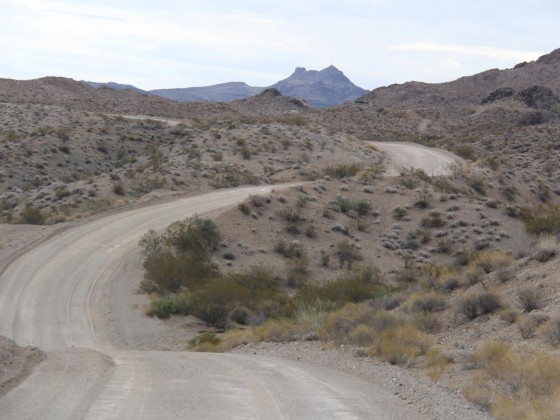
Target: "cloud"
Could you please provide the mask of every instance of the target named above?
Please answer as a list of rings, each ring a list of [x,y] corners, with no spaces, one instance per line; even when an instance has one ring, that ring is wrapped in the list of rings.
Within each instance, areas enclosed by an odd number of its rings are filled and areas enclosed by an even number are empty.
[[[388,50],[399,51],[413,51],[420,52],[443,53],[455,53],[464,55],[481,56],[497,60],[509,61],[513,60],[522,61],[531,61],[536,59],[543,54],[542,52],[526,51],[522,51],[489,47],[481,46],[473,46],[453,44],[445,44],[426,42],[415,43],[391,46],[387,47]]]

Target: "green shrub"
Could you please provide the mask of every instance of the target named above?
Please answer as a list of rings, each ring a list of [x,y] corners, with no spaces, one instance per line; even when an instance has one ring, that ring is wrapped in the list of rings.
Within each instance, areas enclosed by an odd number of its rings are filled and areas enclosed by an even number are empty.
[[[477,160],[477,156],[472,146],[468,145],[460,145],[456,147],[455,147],[453,151],[459,156],[467,160],[475,161]]]
[[[356,164],[339,164],[335,165],[328,166],[325,170],[325,174],[338,179],[347,178],[355,176],[361,169],[360,165]]]
[[[339,259],[339,265],[341,270],[346,262],[350,270],[351,268],[352,262],[359,261],[363,258],[362,257],[358,249],[354,248],[348,241],[342,241],[337,244],[337,255]]]
[[[396,220],[400,220],[401,219],[407,215],[407,210],[403,207],[398,206],[393,209],[393,216]]]
[[[115,184],[114,182],[112,189],[115,194],[120,196],[124,196],[125,195],[125,191],[124,186],[122,183],[123,182],[116,182]]]
[[[433,211],[435,212],[432,212],[421,220],[421,225],[424,227],[435,228],[439,227],[443,227],[446,223],[443,219],[441,213],[439,212]]]
[[[332,302],[338,304],[342,304],[352,302],[360,302],[381,297],[385,295],[387,291],[384,287],[380,286],[381,276],[377,269],[365,269],[347,276],[339,278],[321,285],[308,285],[301,288],[296,296],[296,301],[311,302],[318,300],[325,302]]]
[[[24,209],[20,214],[21,218],[21,223],[25,224],[36,225],[43,225],[45,222],[45,217],[42,212],[38,209],[30,206]]]
[[[190,311],[188,294],[172,294],[167,296],[159,296],[151,300],[147,307],[145,308],[144,313],[150,316],[156,316],[159,318],[167,318],[171,315],[186,315]]]

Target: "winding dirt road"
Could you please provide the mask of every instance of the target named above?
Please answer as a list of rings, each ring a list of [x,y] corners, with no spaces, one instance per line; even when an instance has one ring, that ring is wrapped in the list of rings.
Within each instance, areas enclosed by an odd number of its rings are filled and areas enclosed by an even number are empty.
[[[420,414],[387,391],[375,385],[341,373],[293,362],[253,356],[156,351],[125,346],[113,332],[127,330],[126,318],[112,316],[108,301],[118,304],[119,276],[135,254],[140,236],[150,228],[162,229],[173,221],[234,205],[251,194],[268,193],[272,187],[265,186],[225,190],[154,206],[131,210],[86,223],[61,233],[27,252],[12,263],[0,276],[0,333],[23,345],[33,345],[49,352],[49,357],[19,386],[0,399],[0,418],[12,419],[166,419],[170,418],[241,419],[380,419],[423,418]],[[402,147],[376,144],[396,161],[403,156]],[[444,164],[439,153],[423,158],[431,161],[434,170]],[[411,145],[407,152],[413,154],[419,145]]]
[[[103,311],[107,294],[127,259],[135,251],[139,237],[149,228],[162,229],[170,223],[187,216],[233,205],[251,194],[268,192],[272,187],[251,187],[216,192],[165,204],[133,210],[103,218],[63,232],[26,253],[11,264],[0,278],[0,333],[23,345],[33,345],[49,352],[49,357],[26,381],[0,399],[0,412],[5,419],[133,419],[199,418],[213,419],[236,418],[322,418],[350,419],[367,418],[402,418],[408,411],[395,396],[369,383],[337,373],[335,380],[331,371],[280,360],[236,355],[195,354],[184,352],[143,351],[116,348],[107,333],[111,316]]]
[[[431,148],[414,143],[398,142],[370,142],[375,148],[385,153],[389,161],[386,170],[385,175],[390,176],[398,176],[403,168],[414,168],[423,169],[429,176],[445,175],[449,173],[449,166],[462,160],[452,153],[443,149]]]

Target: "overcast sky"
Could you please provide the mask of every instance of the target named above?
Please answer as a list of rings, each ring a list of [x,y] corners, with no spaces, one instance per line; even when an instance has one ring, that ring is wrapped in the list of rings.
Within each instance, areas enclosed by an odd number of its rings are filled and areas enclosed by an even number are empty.
[[[254,86],[267,86],[290,75],[296,66],[319,70],[333,64],[347,75],[353,82],[366,89],[413,80],[432,82],[447,81],[492,68],[508,68],[520,62],[533,60],[560,46],[560,2],[556,0],[507,1],[497,0],[326,0],[244,0],[159,0],[0,0],[0,78],[28,79],[51,75],[91,81],[129,83],[144,89],[201,86],[231,81],[243,81]]]

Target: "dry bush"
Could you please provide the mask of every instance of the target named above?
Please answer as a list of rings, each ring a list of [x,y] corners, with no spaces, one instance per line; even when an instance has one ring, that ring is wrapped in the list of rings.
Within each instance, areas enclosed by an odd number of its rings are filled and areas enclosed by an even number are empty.
[[[560,246],[557,239],[554,235],[543,235],[538,239],[534,256],[535,259],[540,262],[545,262],[553,258],[559,252]]]
[[[405,310],[409,312],[420,312],[425,313],[440,312],[446,309],[446,301],[445,297],[437,293],[433,292],[427,293],[417,293],[410,296],[407,300],[404,305]]]
[[[517,325],[520,333],[523,339],[527,339],[532,338],[538,326],[537,320],[533,317],[524,315],[517,319]]]
[[[413,364],[415,359],[425,354],[430,346],[430,342],[427,335],[426,335],[413,326],[404,324],[388,329],[376,337],[376,341],[369,349],[370,354],[379,356],[383,360],[391,364],[403,364],[408,363]]]
[[[517,296],[519,301],[523,308],[526,312],[530,312],[536,309],[539,309],[542,305],[542,293],[540,289],[536,286],[527,286],[517,292]]]
[[[544,337],[545,341],[555,347],[560,344],[560,319],[555,319],[557,320],[552,320],[542,325],[540,329],[540,334]]]
[[[546,205],[541,205],[530,208],[523,208],[521,211],[521,216],[525,224],[527,230],[531,233],[539,235],[546,234],[556,234],[560,233],[560,205],[552,204],[548,204]]]
[[[378,333],[375,329],[368,325],[360,324],[353,329],[350,333],[348,338],[350,343],[353,344],[364,347],[368,346],[372,344],[375,338]]]
[[[517,319],[519,315],[519,313],[515,310],[511,308],[504,308],[498,313],[499,318],[505,322],[510,323],[514,323]]]
[[[340,179],[353,177],[361,170],[361,166],[358,164],[339,164],[335,165],[328,166],[325,170],[325,174],[334,178]]]
[[[476,293],[470,293],[462,297],[458,302],[457,313],[463,315],[468,320],[472,320],[483,314],[495,313],[501,306],[499,298],[496,294],[488,291],[483,291]]]
[[[427,216],[422,219],[421,220],[421,226],[429,228],[432,228],[443,227],[446,223],[442,216],[443,215],[439,212],[436,211],[432,212]]]
[[[475,259],[471,262],[470,266],[481,268],[485,273],[489,273],[499,269],[504,269],[509,267],[513,262],[513,258],[509,254],[504,251],[500,250],[488,252],[483,252],[479,253]]]
[[[451,362],[450,358],[444,354],[438,349],[434,347],[428,349],[424,357],[424,365],[427,369],[427,374],[433,381],[437,381],[446,370]]]
[[[530,352],[524,353],[515,349],[511,346],[501,342],[487,342],[473,354],[473,360],[480,370],[471,384],[464,389],[465,396],[472,401],[490,409],[491,413],[499,419],[552,419],[556,417],[560,394],[560,357],[542,352]]]
[[[440,318],[437,314],[433,313],[424,313],[420,312],[412,315],[412,322],[415,327],[424,332],[429,333],[438,333],[441,329],[441,323]]]

